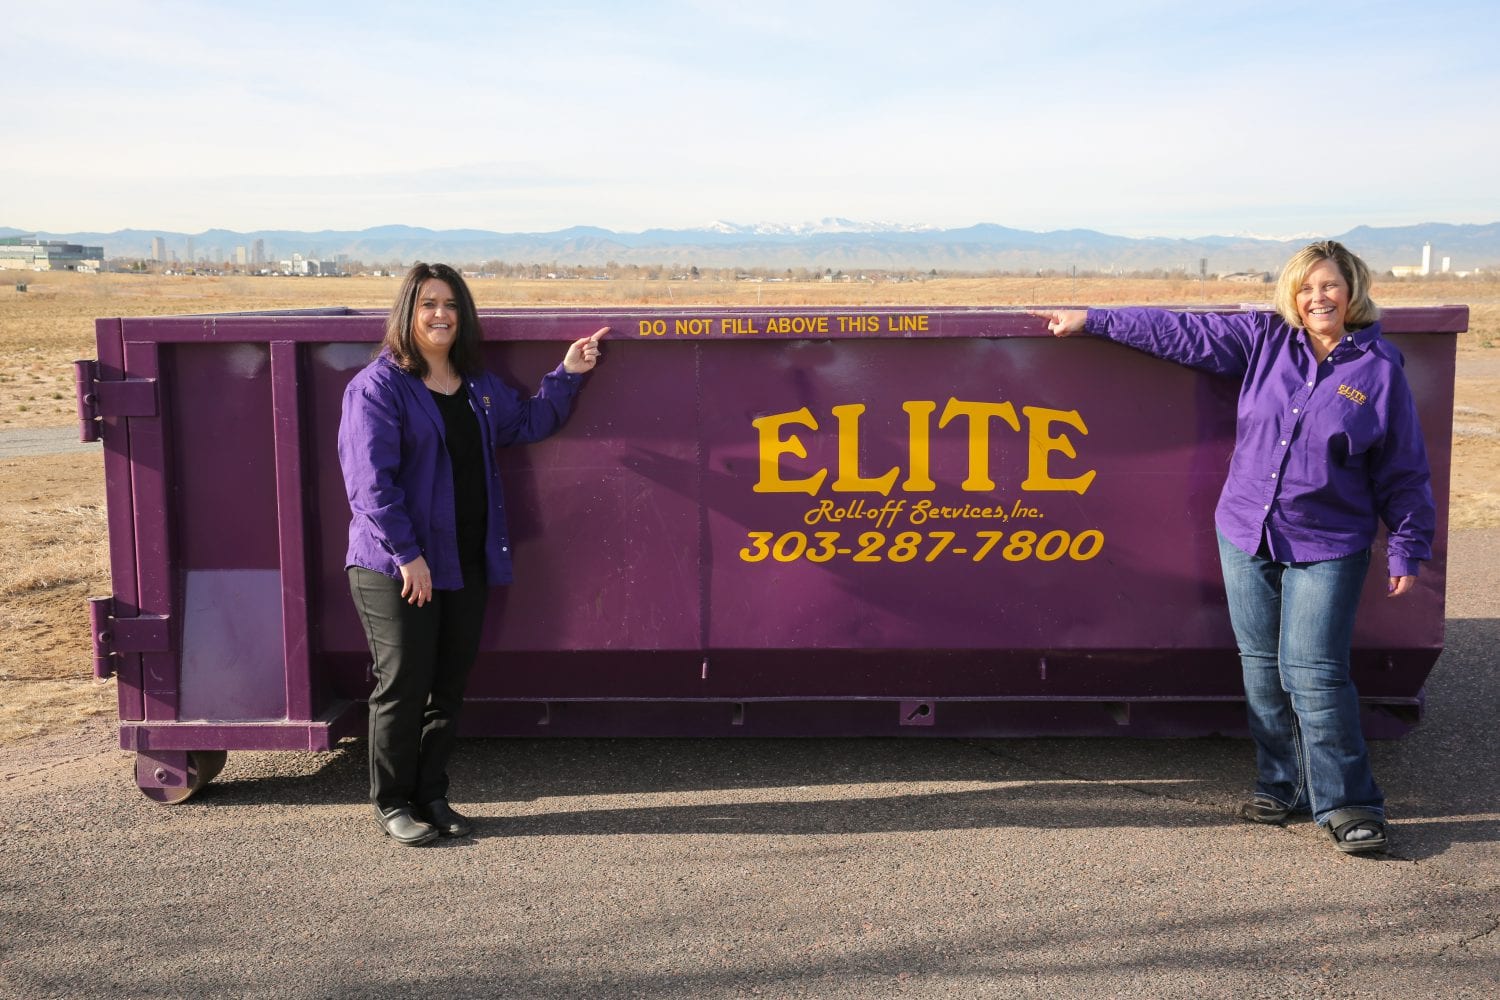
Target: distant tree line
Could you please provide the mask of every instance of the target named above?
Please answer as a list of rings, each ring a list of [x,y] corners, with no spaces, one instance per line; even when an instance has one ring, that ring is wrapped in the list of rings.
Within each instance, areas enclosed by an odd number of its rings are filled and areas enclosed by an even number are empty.
[[[564,264],[559,262],[449,261],[452,265],[471,277],[529,280],[705,281],[710,282],[754,281],[759,282],[900,282],[938,279],[969,279],[1003,277],[1156,280],[1196,280],[1202,277],[1218,279],[1224,276],[1187,267],[1126,269],[1064,268],[969,270],[957,269],[734,266],[713,267],[684,262],[623,264],[610,259],[601,264]],[[104,269],[120,272],[214,275],[283,275],[277,261],[251,265],[201,260],[192,265],[131,258],[109,258]],[[402,274],[410,264],[399,260],[370,261],[347,259],[340,262],[340,275]],[[1436,273],[1425,276],[1393,276],[1387,272],[1378,275],[1382,281],[1416,282],[1460,280],[1464,275]]]

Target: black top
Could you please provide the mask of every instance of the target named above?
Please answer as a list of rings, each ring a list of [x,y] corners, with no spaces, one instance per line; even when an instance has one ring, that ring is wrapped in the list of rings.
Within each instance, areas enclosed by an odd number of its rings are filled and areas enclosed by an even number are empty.
[[[461,389],[450,396],[429,389],[443,419],[446,445],[452,464],[456,524],[460,561],[470,566],[483,567],[485,562],[485,537],[487,522],[487,492],[482,441],[478,419],[469,401],[467,392]]]

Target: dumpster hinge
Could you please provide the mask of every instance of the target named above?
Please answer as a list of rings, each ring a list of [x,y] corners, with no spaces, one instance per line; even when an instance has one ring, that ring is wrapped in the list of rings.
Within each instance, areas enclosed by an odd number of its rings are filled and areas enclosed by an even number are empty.
[[[98,420],[107,417],[137,417],[156,416],[158,412],[158,386],[155,378],[100,381],[98,374],[98,362],[94,360],[81,360],[74,363],[78,415],[80,424],[80,440],[87,442],[98,440]]]
[[[169,616],[145,615],[126,618],[115,617],[113,597],[96,597],[89,599],[90,624],[94,650],[94,676],[101,681],[114,675],[115,656],[126,653],[170,652]]]

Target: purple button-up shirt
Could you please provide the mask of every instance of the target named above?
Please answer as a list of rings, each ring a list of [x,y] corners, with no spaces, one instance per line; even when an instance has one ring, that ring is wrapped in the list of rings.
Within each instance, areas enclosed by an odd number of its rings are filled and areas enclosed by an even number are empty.
[[[1254,554],[1264,541],[1273,559],[1292,562],[1320,561],[1349,555],[1372,545],[1379,517],[1388,527],[1388,570],[1391,576],[1416,575],[1419,562],[1430,558],[1435,519],[1427,455],[1400,352],[1381,337],[1379,323],[1350,333],[1318,364],[1302,333],[1276,315],[1258,312],[1234,314],[1189,313],[1147,308],[1109,310],[1089,310],[1084,330],[1184,365],[1240,379],[1235,448],[1214,519],[1219,530],[1234,546]]]
[[[422,379],[400,370],[384,353],[353,377],[345,391],[338,437],[338,452],[351,510],[346,566],[359,566],[399,579],[399,567],[423,555],[428,563],[435,589],[462,589],[451,461],[445,444],[443,419]],[[495,448],[537,441],[553,433],[565,421],[582,378],[559,367],[545,377],[536,396],[526,399],[488,371],[465,380],[463,390],[479,420],[483,447],[488,510],[485,550],[487,580],[492,585],[512,583],[510,544]]]

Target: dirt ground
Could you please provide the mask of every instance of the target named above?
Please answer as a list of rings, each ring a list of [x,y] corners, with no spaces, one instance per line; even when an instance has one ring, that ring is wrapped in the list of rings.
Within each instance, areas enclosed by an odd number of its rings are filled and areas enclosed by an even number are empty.
[[[89,720],[116,714],[114,683],[93,681],[86,598],[109,593],[101,451],[0,459],[0,533],[12,557],[0,564],[0,744],[68,731]],[[31,280],[25,294],[6,283],[0,291],[0,439],[8,429],[75,426],[72,359],[93,357],[92,322],[100,316],[194,313],[322,305],[385,306],[394,290],[394,278],[355,278],[338,280],[50,275]],[[1460,336],[1455,402],[1451,526],[1453,531],[1500,526],[1500,348],[1500,281],[1473,285],[1400,283],[1376,289],[1377,300],[1390,305],[1469,302],[1471,331]],[[749,286],[733,283],[694,290],[702,303],[825,304],[919,304],[1030,305],[1060,302],[1236,303],[1248,297],[1243,285],[1168,280],[1137,282],[1010,278],[949,280],[885,286]],[[683,291],[650,287],[600,288],[618,283],[576,282],[558,292],[559,282],[509,282],[474,286],[482,307],[572,301],[614,293],[617,302],[686,304]]]
[[[15,551],[26,553],[20,565],[5,568],[0,599],[0,687],[4,693],[0,716],[0,741],[10,741],[68,726],[92,716],[115,714],[114,686],[93,681],[86,598],[109,594],[102,452],[0,460],[0,534]]]

